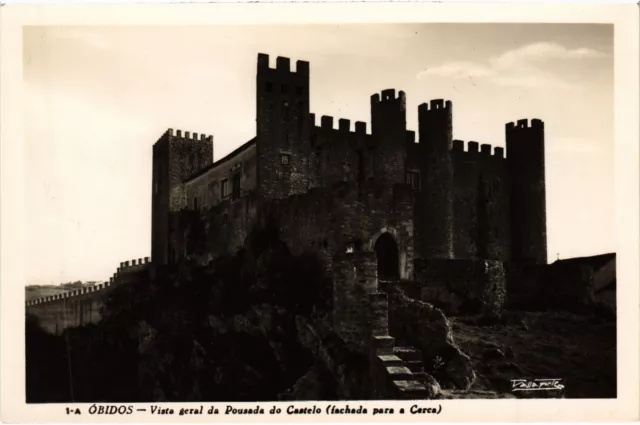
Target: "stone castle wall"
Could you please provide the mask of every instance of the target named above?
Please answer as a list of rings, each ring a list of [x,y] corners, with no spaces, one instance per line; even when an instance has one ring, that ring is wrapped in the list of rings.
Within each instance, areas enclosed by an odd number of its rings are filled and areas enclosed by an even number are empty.
[[[478,258],[507,261],[510,256],[510,220],[507,166],[503,148],[496,147],[492,153],[492,145],[484,144],[478,149],[478,142],[468,142],[468,149],[464,151],[464,141],[454,140],[452,152],[454,168],[454,245],[455,258]]]
[[[478,314],[488,317],[500,317],[506,301],[507,279],[504,262],[494,260],[474,260],[470,259],[452,260],[445,260],[435,259],[429,260],[415,259],[415,281],[405,283],[404,288],[412,297],[429,303],[449,314],[455,315],[466,314]]]
[[[36,316],[45,330],[53,334],[60,334],[67,328],[83,326],[98,323],[102,316],[101,310],[108,295],[114,288],[121,285],[134,283],[149,273],[150,259],[146,258],[123,262],[108,282],[102,283],[47,297],[26,301],[26,313]]]

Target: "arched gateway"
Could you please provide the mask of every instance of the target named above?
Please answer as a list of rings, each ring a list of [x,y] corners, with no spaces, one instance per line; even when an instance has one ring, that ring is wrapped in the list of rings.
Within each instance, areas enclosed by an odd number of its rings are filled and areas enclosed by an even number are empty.
[[[381,280],[396,280],[400,278],[399,255],[398,245],[391,234],[386,232],[379,236],[375,243],[374,249],[377,256],[378,278]]]

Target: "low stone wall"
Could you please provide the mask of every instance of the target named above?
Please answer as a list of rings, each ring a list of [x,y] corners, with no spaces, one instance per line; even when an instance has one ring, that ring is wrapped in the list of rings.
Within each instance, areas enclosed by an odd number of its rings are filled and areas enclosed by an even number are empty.
[[[601,311],[615,314],[615,294],[616,272],[614,255],[580,258],[557,261],[548,265],[532,265],[513,263],[506,263],[508,286],[508,308],[530,310],[561,310],[577,312],[592,311]],[[599,261],[599,257],[606,257]]]
[[[414,261],[415,282],[403,282],[403,289],[412,297],[432,304],[449,315],[478,314],[489,317],[497,317],[501,316],[504,306],[506,294],[506,279],[504,263],[500,261],[490,260],[441,260],[437,259],[427,260],[418,259]]]

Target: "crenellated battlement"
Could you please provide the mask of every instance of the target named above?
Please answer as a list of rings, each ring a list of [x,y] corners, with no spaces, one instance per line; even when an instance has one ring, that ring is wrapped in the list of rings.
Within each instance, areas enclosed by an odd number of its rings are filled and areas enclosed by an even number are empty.
[[[338,128],[333,127],[336,120],[334,117],[325,115],[321,116],[319,127],[316,123],[316,115],[312,112],[309,116],[311,125],[316,128],[320,128],[320,129],[337,131],[341,133],[346,133],[362,135],[367,135],[367,122],[356,121],[354,125],[354,129],[352,130],[350,119],[342,118],[337,119],[338,123]]]
[[[121,262],[119,268],[118,266],[118,271],[126,271],[129,269],[134,268],[138,268],[138,267],[143,265],[147,265],[151,263],[150,257],[143,257],[145,258],[134,259],[130,261]]]
[[[110,281],[70,291],[63,293],[31,300],[26,301],[25,305],[28,307],[51,303],[63,300],[69,300],[69,299],[97,292],[101,292],[114,284],[112,281]]]
[[[102,292],[110,287],[119,283],[120,274],[125,273],[143,270],[151,264],[151,260],[149,256],[143,258],[135,259],[121,263],[117,270],[109,279],[110,280],[102,283],[73,290],[63,293],[26,301],[25,304],[28,307],[55,302],[72,298],[78,297],[97,292]]]
[[[518,131],[524,129],[533,129],[544,130],[544,122],[539,119],[531,119],[530,121],[527,119],[521,119],[514,122],[510,122],[506,124],[506,131]]]
[[[276,67],[271,69],[270,64],[270,57],[268,54],[260,53],[258,55],[258,70],[261,71],[269,71],[267,70],[275,71],[279,73],[287,73],[303,75],[309,75],[309,62],[300,60],[296,61],[296,67],[295,71],[291,71],[291,62],[290,58],[284,57],[276,57]]]
[[[477,154],[480,156],[494,157],[504,159],[504,147],[493,147],[489,144],[480,144],[475,141],[469,141],[467,144],[467,148],[465,151],[465,142],[461,140],[453,140],[452,147],[452,152],[456,153]]]
[[[452,107],[452,103],[450,100],[438,99],[433,99],[426,103],[421,103],[418,107],[419,114],[424,113],[429,111],[444,110],[450,110]]]
[[[183,131],[179,129],[174,131],[174,129],[170,128],[165,132],[165,135],[172,139],[178,139],[191,140],[198,141],[196,140],[205,141],[213,141],[213,135],[197,134],[199,133],[187,131]]]
[[[379,93],[373,94],[371,97],[371,103],[372,105],[380,103],[388,102],[393,101],[399,101],[403,104],[407,103],[406,102],[406,95],[404,91],[398,91],[398,95],[396,97],[396,93],[395,89],[386,89]]]

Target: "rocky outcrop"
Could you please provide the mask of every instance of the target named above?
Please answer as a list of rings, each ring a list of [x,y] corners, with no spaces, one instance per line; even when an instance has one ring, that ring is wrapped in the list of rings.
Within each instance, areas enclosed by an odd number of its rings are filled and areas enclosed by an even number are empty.
[[[389,304],[389,318],[390,334],[394,336],[398,345],[411,345],[421,351],[425,372],[433,376],[443,389],[468,389],[476,379],[476,375],[469,357],[461,351],[454,342],[450,324],[442,311],[425,302],[408,297],[400,288],[388,288]]]
[[[314,355],[314,369],[309,372],[320,377],[319,382],[333,387],[329,392],[333,393],[336,399],[365,399],[369,389],[367,362],[367,358],[359,352],[350,350],[344,342],[334,333],[326,316],[322,316],[309,319],[302,316],[296,316],[295,321],[298,341]],[[297,382],[293,392],[300,396],[305,394],[300,387],[304,388],[305,382],[309,378],[307,375]],[[297,398],[295,399],[314,399],[312,398]]]

